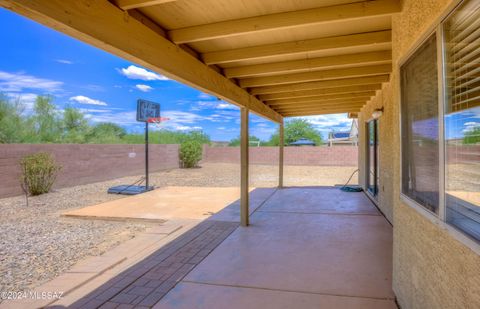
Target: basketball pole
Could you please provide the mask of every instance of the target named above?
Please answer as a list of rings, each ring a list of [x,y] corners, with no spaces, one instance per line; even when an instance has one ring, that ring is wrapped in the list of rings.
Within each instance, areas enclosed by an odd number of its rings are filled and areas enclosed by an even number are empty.
[[[149,134],[148,136],[149,130],[149,123],[147,120],[145,123],[145,174],[146,184],[145,191],[148,191],[149,189],[149,139]]]

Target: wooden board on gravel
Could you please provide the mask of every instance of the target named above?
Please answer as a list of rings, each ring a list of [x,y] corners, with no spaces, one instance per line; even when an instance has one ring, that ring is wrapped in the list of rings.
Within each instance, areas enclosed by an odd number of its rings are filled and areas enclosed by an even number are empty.
[[[107,219],[154,220],[166,220],[174,218],[204,219],[221,210],[239,199],[240,191],[238,187],[183,187],[172,186],[161,188],[145,193],[70,211],[63,213],[64,216],[73,217]]]

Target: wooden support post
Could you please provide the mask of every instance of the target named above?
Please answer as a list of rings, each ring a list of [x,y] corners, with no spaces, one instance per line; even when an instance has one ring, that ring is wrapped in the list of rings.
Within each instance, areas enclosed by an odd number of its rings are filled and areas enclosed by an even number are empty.
[[[284,164],[284,122],[282,119],[282,121],[279,125],[279,182],[278,187],[281,188],[283,187]]]
[[[241,226],[249,226],[249,122],[249,108],[241,108],[241,141],[240,145],[241,159],[241,205],[240,209],[241,217]]]

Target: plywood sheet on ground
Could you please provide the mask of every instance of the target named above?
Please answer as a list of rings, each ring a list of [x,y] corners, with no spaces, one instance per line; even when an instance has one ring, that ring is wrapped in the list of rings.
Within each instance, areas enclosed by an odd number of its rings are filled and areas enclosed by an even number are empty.
[[[182,187],[172,186],[156,189],[150,192],[117,200],[107,202],[71,211],[65,212],[63,215],[67,216],[106,219],[129,219],[152,220],[168,220],[174,218],[201,219],[205,219],[239,200],[240,190],[238,187]],[[253,187],[250,191],[254,191]]]

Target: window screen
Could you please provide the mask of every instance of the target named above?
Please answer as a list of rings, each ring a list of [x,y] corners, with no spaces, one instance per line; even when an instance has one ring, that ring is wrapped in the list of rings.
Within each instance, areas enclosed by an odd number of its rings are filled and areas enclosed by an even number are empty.
[[[444,23],[446,72],[445,135],[445,155],[446,221],[474,238],[480,241],[480,1],[467,1],[454,12]]]
[[[434,213],[438,213],[439,197],[439,162],[438,115],[438,79],[436,38],[434,34],[419,48],[401,68],[402,110],[402,193]]]

